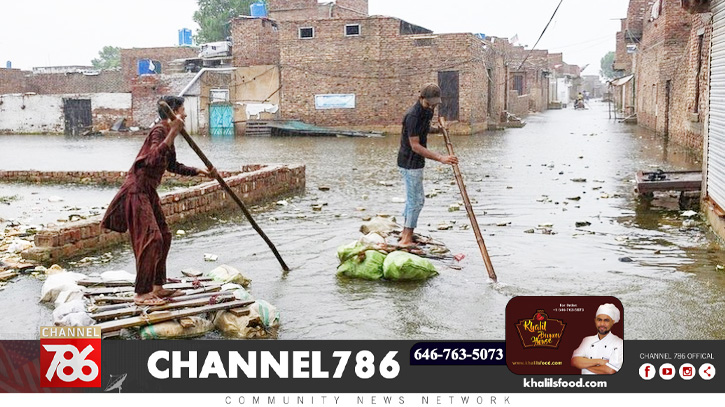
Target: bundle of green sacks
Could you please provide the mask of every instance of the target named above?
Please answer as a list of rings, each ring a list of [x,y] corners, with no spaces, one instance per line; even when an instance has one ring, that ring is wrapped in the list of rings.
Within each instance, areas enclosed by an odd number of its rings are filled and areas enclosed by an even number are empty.
[[[432,263],[428,260],[407,252],[397,251],[387,254],[373,249],[369,246],[356,241],[338,248],[337,254],[341,264],[337,268],[337,275],[370,280],[377,280],[383,278],[390,280],[424,280],[438,274]]]

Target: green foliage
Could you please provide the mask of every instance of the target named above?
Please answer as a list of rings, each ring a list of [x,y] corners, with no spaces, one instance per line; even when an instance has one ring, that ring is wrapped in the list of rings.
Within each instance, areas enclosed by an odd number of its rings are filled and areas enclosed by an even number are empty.
[[[104,46],[102,50],[99,53],[99,58],[96,58],[91,61],[92,64],[95,69],[107,69],[120,67],[121,64],[120,47]]]
[[[610,80],[615,78],[619,75],[614,71],[613,66],[615,58],[615,52],[611,51],[601,58],[601,63],[600,76]]]
[[[194,38],[197,44],[219,41],[225,40],[230,34],[229,22],[233,18],[240,15],[250,15],[250,5],[260,0],[198,0],[199,9],[194,13],[193,20],[199,24],[200,28]],[[266,3],[266,0],[261,0]]]

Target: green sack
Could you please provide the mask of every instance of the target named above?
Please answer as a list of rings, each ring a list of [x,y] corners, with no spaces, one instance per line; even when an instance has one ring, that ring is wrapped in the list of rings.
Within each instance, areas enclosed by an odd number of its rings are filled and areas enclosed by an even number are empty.
[[[337,268],[337,274],[349,277],[371,280],[377,280],[383,277],[383,264],[385,260],[385,255],[375,250],[367,250],[362,253],[358,252],[347,257]],[[362,249],[366,247],[361,245]]]
[[[340,263],[343,263],[352,257],[358,255],[362,251],[370,249],[363,244],[362,244],[357,241],[353,241],[352,243],[338,247],[337,251],[337,255]]]
[[[432,263],[428,260],[404,251],[396,251],[389,254],[384,261],[383,270],[383,277],[390,280],[424,280],[438,274]]]

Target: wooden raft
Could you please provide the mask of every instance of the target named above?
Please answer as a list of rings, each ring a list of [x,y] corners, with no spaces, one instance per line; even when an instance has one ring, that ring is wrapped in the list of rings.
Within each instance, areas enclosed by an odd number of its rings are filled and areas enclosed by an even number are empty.
[[[248,312],[248,306],[255,302],[251,300],[239,300],[235,298],[233,291],[220,291],[222,284],[217,282],[212,282],[210,278],[201,278],[191,282],[178,282],[163,285],[165,289],[176,290],[181,290],[183,295],[167,299],[167,304],[155,306],[140,306],[134,303],[133,297],[134,285],[127,282],[114,282],[104,283],[97,279],[89,279],[81,280],[80,285],[86,286],[84,295],[92,301],[87,310],[91,318],[98,322],[97,326],[101,328],[102,338],[117,336],[121,329],[155,324],[172,320],[179,320],[181,324],[187,318],[191,316],[223,310],[233,310],[234,314]]]

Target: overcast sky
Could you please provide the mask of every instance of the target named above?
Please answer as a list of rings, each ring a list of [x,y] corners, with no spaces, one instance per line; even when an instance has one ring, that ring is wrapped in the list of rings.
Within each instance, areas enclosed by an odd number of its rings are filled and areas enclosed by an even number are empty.
[[[127,48],[138,47],[175,46],[178,42],[178,30],[185,27],[197,31],[198,25],[191,19],[197,7],[197,0],[125,0],[119,1],[97,0],[3,0],[0,16],[0,66],[5,67],[6,61],[12,61],[12,68],[29,69],[41,66],[74,65],[89,65],[103,46],[110,45]],[[560,0],[370,0],[370,14],[394,16],[430,29],[438,33],[470,32],[509,38],[517,34],[521,45],[533,46]],[[564,61],[581,66],[591,64],[584,74],[598,74],[600,58],[607,52],[615,50],[615,34],[619,29],[620,23],[618,19],[626,16],[628,0],[563,0],[562,5],[537,48],[564,53]]]

